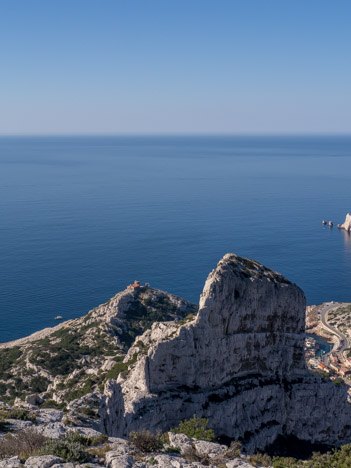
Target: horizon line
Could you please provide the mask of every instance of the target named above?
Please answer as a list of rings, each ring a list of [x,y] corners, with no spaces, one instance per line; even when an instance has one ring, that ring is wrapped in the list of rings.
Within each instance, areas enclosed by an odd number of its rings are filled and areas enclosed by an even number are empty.
[[[232,132],[196,132],[192,133],[188,132],[172,132],[148,133],[142,132],[106,133],[102,132],[92,133],[93,132],[81,133],[75,133],[0,133],[0,138],[24,137],[207,137],[279,137],[291,137],[296,136],[303,137],[329,137],[333,136],[346,137],[351,137],[351,132],[242,132],[238,133]]]

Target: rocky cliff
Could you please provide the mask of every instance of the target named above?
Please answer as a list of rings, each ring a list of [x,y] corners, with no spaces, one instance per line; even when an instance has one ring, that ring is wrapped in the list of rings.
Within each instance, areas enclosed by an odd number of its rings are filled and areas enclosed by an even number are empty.
[[[164,431],[193,416],[205,417],[216,434],[242,441],[244,449],[248,452],[265,448],[280,436],[292,436],[311,442],[338,446],[351,440],[351,411],[346,402],[346,389],[325,381],[307,370],[304,357],[305,301],[303,291],[279,274],[254,261],[228,253],[210,274],[205,284],[199,307],[169,293],[134,284],[82,318],[70,321],[9,344],[0,345],[0,399],[15,405],[58,407],[65,410],[65,424],[95,427],[111,436],[124,437],[134,430]]]
[[[70,405],[79,409],[82,403],[81,398],[95,392],[95,404],[100,399],[105,381],[114,377],[127,365],[122,362],[131,344],[156,321],[178,321],[184,319],[187,315],[196,313],[198,307],[177,296],[146,286],[129,286],[126,290],[119,293],[104,304],[100,305],[81,318],[64,322],[56,327],[43,330],[25,338],[0,346],[0,401],[12,403],[16,399],[26,400],[30,403],[39,403],[54,407],[64,407],[70,402],[78,399],[78,403]]]
[[[132,430],[149,429],[154,431],[166,430],[194,414],[208,418],[216,434],[242,440],[247,451],[264,448],[275,440],[278,435],[293,436],[316,443],[338,445],[351,441],[351,411],[346,402],[346,389],[324,381],[307,370],[304,357],[305,299],[302,290],[277,273],[254,261],[228,254],[209,275],[200,299],[200,307],[197,316],[184,322],[155,323],[130,348],[124,362],[127,367],[115,380],[109,380],[105,387],[105,399],[100,412],[104,429],[111,436],[125,436]]]

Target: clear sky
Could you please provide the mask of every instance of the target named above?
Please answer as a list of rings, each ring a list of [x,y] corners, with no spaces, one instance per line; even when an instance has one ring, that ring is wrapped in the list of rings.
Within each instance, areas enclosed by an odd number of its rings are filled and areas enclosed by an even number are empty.
[[[223,133],[351,133],[351,0],[62,0],[0,0],[0,134],[28,134]]]

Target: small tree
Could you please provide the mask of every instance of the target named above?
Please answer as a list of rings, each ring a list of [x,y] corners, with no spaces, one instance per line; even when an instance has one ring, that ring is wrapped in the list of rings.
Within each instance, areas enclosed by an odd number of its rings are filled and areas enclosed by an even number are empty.
[[[343,379],[339,377],[338,377],[334,379],[333,382],[336,386],[341,386],[345,385],[345,383]]]
[[[159,434],[155,435],[148,430],[144,430],[140,432],[131,432],[129,435],[129,439],[132,445],[139,450],[144,453],[154,452],[159,450],[163,447],[163,443]]]
[[[208,424],[208,420],[205,418],[200,418],[195,415],[190,419],[182,421],[179,425],[175,428],[170,429],[170,432],[176,433],[180,433],[184,434],[190,438],[194,438],[199,440],[212,441],[216,438],[212,429],[207,429]]]

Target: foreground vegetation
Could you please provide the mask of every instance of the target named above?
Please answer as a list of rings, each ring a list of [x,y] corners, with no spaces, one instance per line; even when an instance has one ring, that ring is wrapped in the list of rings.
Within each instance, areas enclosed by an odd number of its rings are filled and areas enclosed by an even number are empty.
[[[240,457],[257,467],[290,468],[351,468],[351,444],[342,447],[323,454],[315,453],[307,460],[300,460],[290,457],[271,457],[266,454],[257,454],[246,457],[240,453],[240,442],[232,442],[229,448],[211,456],[205,453],[199,453],[194,442],[184,449],[170,444],[168,434],[153,434],[149,431],[131,432],[129,437],[130,451],[135,460],[141,460],[153,465],[154,458],[158,453],[175,454],[181,455],[188,463],[200,463],[205,466],[211,465],[220,468],[224,468],[229,461]],[[52,455],[62,458],[66,462],[87,463],[92,461],[96,457],[104,458],[107,452],[113,450],[113,445],[108,443],[108,437],[102,434],[96,437],[86,437],[74,431],[69,431],[62,439],[53,439],[45,437],[32,427],[13,433],[8,433],[0,437],[0,460],[18,455],[22,462],[31,456]],[[183,421],[170,432],[184,434],[190,438],[209,442],[216,440],[213,431],[208,428],[208,420],[195,415],[188,420]],[[23,410],[13,409],[0,416],[17,417],[29,421],[33,415]]]
[[[300,460],[290,457],[271,457],[265,454],[259,454],[251,456],[249,460],[252,465],[256,467],[290,468],[351,468],[351,444],[348,444],[325,454],[315,453],[307,460]]]

